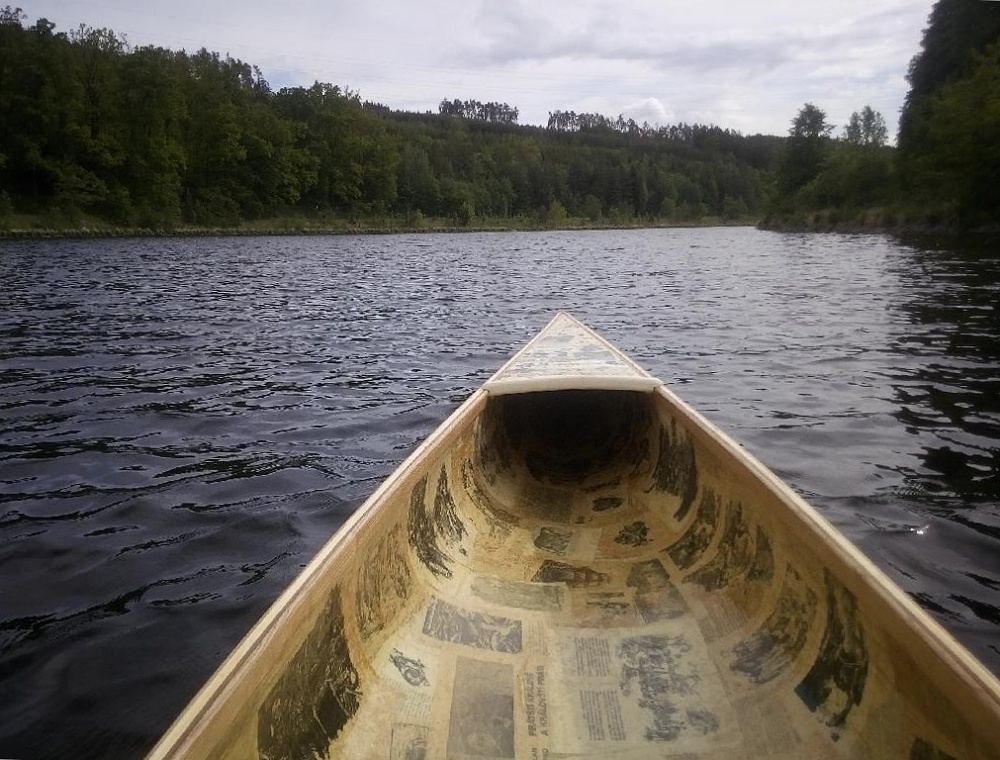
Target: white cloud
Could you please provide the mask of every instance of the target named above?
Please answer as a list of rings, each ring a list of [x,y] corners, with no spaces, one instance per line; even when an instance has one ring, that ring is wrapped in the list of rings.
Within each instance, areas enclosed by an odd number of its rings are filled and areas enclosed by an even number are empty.
[[[626,104],[622,110],[623,115],[631,118],[640,124],[647,122],[651,125],[656,126],[666,125],[676,121],[676,117],[672,110],[667,109],[659,99],[654,97],[648,97],[639,101]]]

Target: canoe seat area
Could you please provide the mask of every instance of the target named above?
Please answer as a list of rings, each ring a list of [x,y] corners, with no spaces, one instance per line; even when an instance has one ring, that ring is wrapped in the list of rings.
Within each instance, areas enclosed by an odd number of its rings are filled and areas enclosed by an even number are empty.
[[[842,558],[826,558],[815,535],[783,518],[767,488],[698,435],[660,392],[554,391],[482,398],[467,412],[472,419],[407,473],[355,527],[351,542],[325,562],[323,578],[311,586],[291,634],[253,679],[252,711],[235,714],[215,753],[268,758],[332,757],[413,760],[436,758],[783,758],[988,758],[996,755],[920,657],[903,632],[888,629],[878,597],[864,594]]]

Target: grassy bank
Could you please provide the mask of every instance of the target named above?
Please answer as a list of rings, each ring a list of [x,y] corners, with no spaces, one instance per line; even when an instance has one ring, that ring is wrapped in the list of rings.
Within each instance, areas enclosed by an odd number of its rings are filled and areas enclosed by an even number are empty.
[[[807,211],[771,212],[756,225],[760,229],[783,232],[817,232],[919,234],[946,235],[983,234],[994,235],[1000,232],[1000,224],[986,225],[967,225],[956,211],[949,207],[922,208],[886,207],[875,207],[862,209],[849,209],[831,208]]]
[[[165,228],[130,227],[114,225],[96,218],[55,219],[50,215],[30,215],[22,214],[8,217],[0,223],[0,238],[9,240],[75,238],[251,236],[387,234],[569,230],[604,230],[683,227],[752,226],[759,220],[753,218],[734,220],[715,217],[704,217],[694,220],[593,220],[574,218],[554,219],[510,218],[475,218],[466,223],[448,219],[379,217],[361,219],[286,217],[246,222],[230,226],[213,226],[181,225]]]

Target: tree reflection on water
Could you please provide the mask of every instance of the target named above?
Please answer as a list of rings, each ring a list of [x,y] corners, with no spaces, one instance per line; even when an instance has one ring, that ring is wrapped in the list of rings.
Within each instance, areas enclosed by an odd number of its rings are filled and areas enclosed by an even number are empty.
[[[1000,251],[967,242],[963,248],[948,240],[949,248],[938,247],[933,241],[906,241],[916,245],[912,271],[901,274],[908,285],[908,301],[900,305],[911,317],[913,330],[900,338],[894,348],[901,354],[919,359],[901,372],[895,387],[900,405],[897,417],[914,434],[929,434],[930,445],[924,445],[921,464],[905,473],[916,485],[931,494],[942,495],[955,506],[994,503],[1000,495],[1000,273]],[[1000,537],[1000,528],[991,534]]]
[[[1000,245],[997,241],[914,238],[901,241],[913,249],[908,270],[899,272],[904,300],[898,306],[910,319],[910,328],[891,347],[901,357],[892,384],[899,406],[896,417],[919,442],[912,456],[913,464],[895,467],[908,485],[906,496],[934,517],[941,517],[976,532],[978,540],[963,541],[956,549],[965,558],[974,558],[975,570],[952,567],[974,583],[955,588],[950,581],[946,599],[958,603],[983,621],[1000,626],[1000,608],[995,604],[1000,586],[1000,328]],[[917,594],[918,601],[941,616],[954,617],[953,611],[924,594]],[[996,643],[987,646],[998,653]]]

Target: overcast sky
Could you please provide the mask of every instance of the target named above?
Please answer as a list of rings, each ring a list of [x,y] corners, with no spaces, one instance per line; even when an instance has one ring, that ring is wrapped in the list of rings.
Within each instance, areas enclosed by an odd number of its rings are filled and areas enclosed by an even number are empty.
[[[546,124],[550,110],[568,110],[627,116],[654,124],[711,123],[748,133],[784,134],[797,110],[808,101],[825,110],[838,135],[852,112],[868,104],[883,114],[892,134],[907,88],[904,77],[910,59],[916,52],[934,0],[741,0],[94,0],[17,0],[32,22],[44,16],[66,32],[82,23],[123,33],[132,45],[154,45],[191,51],[204,47],[258,66],[274,89],[324,82],[350,87],[364,98],[401,110],[435,110],[442,98],[505,102],[520,109],[521,124]]]

